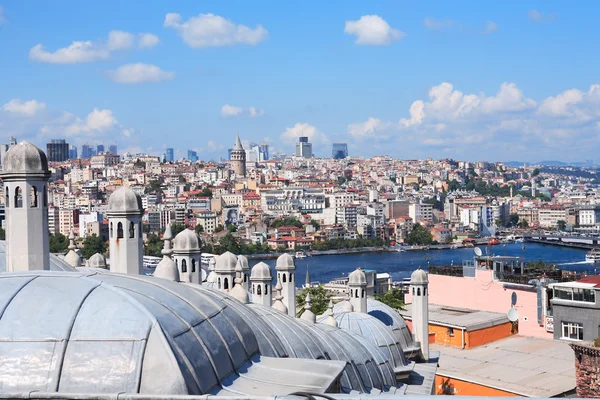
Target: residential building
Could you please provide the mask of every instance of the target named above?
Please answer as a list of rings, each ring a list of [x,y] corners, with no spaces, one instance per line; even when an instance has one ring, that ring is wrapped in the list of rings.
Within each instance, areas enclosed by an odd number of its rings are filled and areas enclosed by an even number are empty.
[[[75,231],[76,227],[79,228],[79,209],[60,209],[58,214],[59,224],[59,233],[64,234],[62,235],[68,236],[71,231]]]
[[[589,276],[574,282],[554,283],[549,285],[553,292],[551,302],[554,333],[554,338],[573,341],[592,341],[600,336],[600,276]]]
[[[425,203],[411,203],[409,206],[409,211],[408,215],[411,217],[414,222],[418,223],[422,221],[430,222],[433,221],[433,205]]]

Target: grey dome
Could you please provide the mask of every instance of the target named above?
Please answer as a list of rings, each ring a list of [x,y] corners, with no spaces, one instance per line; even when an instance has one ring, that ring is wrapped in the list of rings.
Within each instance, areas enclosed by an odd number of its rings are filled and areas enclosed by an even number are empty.
[[[355,286],[366,286],[367,284],[366,276],[363,269],[359,268],[356,269],[356,270],[349,274],[349,276],[348,285]]]
[[[153,274],[154,277],[171,281],[177,282],[181,281],[180,280],[179,270],[176,264],[171,257],[164,254],[162,260],[158,263]]]
[[[111,194],[109,198],[107,214],[121,213],[132,214],[139,214],[143,213],[143,209],[141,199],[141,197],[128,187],[122,186]]]
[[[38,175],[41,177],[49,178],[50,174],[48,167],[48,161],[44,152],[39,148],[29,142],[23,141],[11,148],[5,155],[3,159],[3,169],[2,173],[3,179],[10,178],[10,175],[16,174],[21,175],[25,174],[30,175]]]
[[[234,274],[237,262],[237,257],[231,252],[228,251],[217,257],[215,268],[215,272],[217,273]]]
[[[76,271],[76,269],[66,262],[64,258],[53,253],[50,253],[50,271]],[[0,240],[0,272],[6,272],[6,240]]]
[[[428,279],[427,274],[425,271],[420,268],[416,269],[411,275],[411,279],[410,283],[411,285],[418,284],[426,284],[428,283]]]
[[[391,361],[396,372],[402,371],[409,368],[409,363],[405,360],[404,352],[399,342],[389,328],[376,318],[366,313],[350,312],[343,312],[334,315],[339,327],[348,331],[362,336],[380,349],[389,361]],[[318,322],[324,321],[327,317],[325,314],[318,317]]]
[[[173,250],[175,253],[186,252],[200,252],[200,240],[197,234],[193,231],[189,229],[185,229],[178,233],[175,237],[173,241]]]
[[[276,270],[279,271],[291,271],[296,269],[293,258],[290,254],[286,253],[284,253],[277,258],[276,265]]]
[[[367,310],[368,314],[376,318],[390,328],[391,328],[392,332],[399,342],[404,351],[405,357],[412,357],[418,355],[420,347],[414,342],[412,334],[402,316],[395,310],[391,307],[377,300],[371,299],[367,299]],[[336,312],[334,305],[334,313]]]
[[[81,263],[81,258],[77,252],[76,251],[71,249],[72,250],[69,250],[65,256],[65,261],[69,264],[74,267],[79,267]]]
[[[107,267],[106,260],[105,258],[102,254],[96,253],[95,254],[91,256],[87,262],[87,266],[91,268],[97,268],[106,269]]]
[[[252,268],[251,272],[250,281],[272,281],[272,276],[270,268],[267,264],[263,262],[259,262]]]
[[[237,258],[237,264],[239,264],[240,265],[243,272],[247,272],[251,270],[250,269],[247,256],[242,255],[238,255]]]
[[[4,391],[26,391],[91,393],[200,394],[216,393],[222,388],[218,385],[225,380],[229,386],[237,375],[251,369],[259,354],[258,344],[252,330],[238,312],[207,290],[191,289],[188,285],[142,276],[129,276],[82,268],[80,273],[54,272],[8,273],[0,274],[0,307],[3,311],[0,321],[4,366],[0,371],[0,379]]]

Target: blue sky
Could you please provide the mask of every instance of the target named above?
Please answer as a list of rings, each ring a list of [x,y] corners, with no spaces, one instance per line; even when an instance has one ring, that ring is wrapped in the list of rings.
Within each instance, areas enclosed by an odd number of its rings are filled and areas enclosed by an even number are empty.
[[[268,141],[273,149],[291,153],[296,136],[309,135],[317,156],[331,155],[331,142],[348,142],[351,155],[371,156],[385,154],[400,158],[450,157],[473,160],[597,160],[597,144],[600,137],[600,86],[596,40],[600,31],[595,17],[600,6],[593,2],[571,5],[564,2],[398,1],[258,1],[142,1],[67,1],[0,0],[0,140],[6,142],[11,134],[42,146],[48,139],[64,137],[73,143],[117,143],[121,149],[162,154],[166,147],[175,147],[177,156],[184,156],[187,149],[196,149],[202,159],[217,159],[233,144],[237,129],[244,141]]]

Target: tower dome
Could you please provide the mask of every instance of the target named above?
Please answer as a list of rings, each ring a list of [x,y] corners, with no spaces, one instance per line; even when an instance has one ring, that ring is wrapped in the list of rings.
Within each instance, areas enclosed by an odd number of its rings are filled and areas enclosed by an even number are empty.
[[[271,271],[269,266],[265,263],[263,262],[259,262],[252,268],[251,272],[251,276],[250,278],[252,281],[257,280],[266,280],[270,282],[272,279]]]
[[[11,148],[5,155],[3,160],[3,172],[2,170],[3,179],[5,179],[11,175],[21,175],[26,174],[29,176],[34,175],[38,175],[41,177],[49,177],[50,173],[48,169],[48,161],[44,152],[39,148],[29,142],[23,141]]]
[[[411,275],[411,279],[410,284],[413,285],[418,285],[427,284],[428,280],[427,273],[419,267],[418,269],[414,271]]]
[[[349,279],[348,284],[351,285],[362,286],[367,284],[366,276],[363,269],[361,268],[357,268],[356,270],[349,274]]]
[[[107,269],[106,259],[103,255],[99,253],[96,253],[90,257],[87,262],[87,266],[90,268],[94,268]]]
[[[113,192],[109,198],[107,214],[118,214],[122,213],[131,214],[139,214],[143,213],[143,208],[142,206],[141,197],[128,187],[123,186]]]
[[[293,257],[289,254],[288,253],[284,253],[277,258],[276,266],[276,270],[279,271],[284,271],[295,270],[296,268],[295,266]]]
[[[200,241],[197,234],[193,231],[189,229],[185,229],[178,233],[175,237],[173,241],[173,248],[174,252],[179,252],[200,251]]]
[[[224,273],[229,274],[234,274],[237,263],[237,257],[231,252],[228,251],[217,257],[215,269],[215,272],[218,274]]]

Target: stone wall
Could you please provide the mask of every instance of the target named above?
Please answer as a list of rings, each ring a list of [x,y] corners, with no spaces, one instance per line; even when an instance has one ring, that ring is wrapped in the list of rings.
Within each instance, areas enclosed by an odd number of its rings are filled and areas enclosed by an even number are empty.
[[[590,345],[580,344],[571,344],[571,347],[575,353],[576,381],[576,392],[578,397],[585,398],[600,398],[600,348],[591,347]]]

